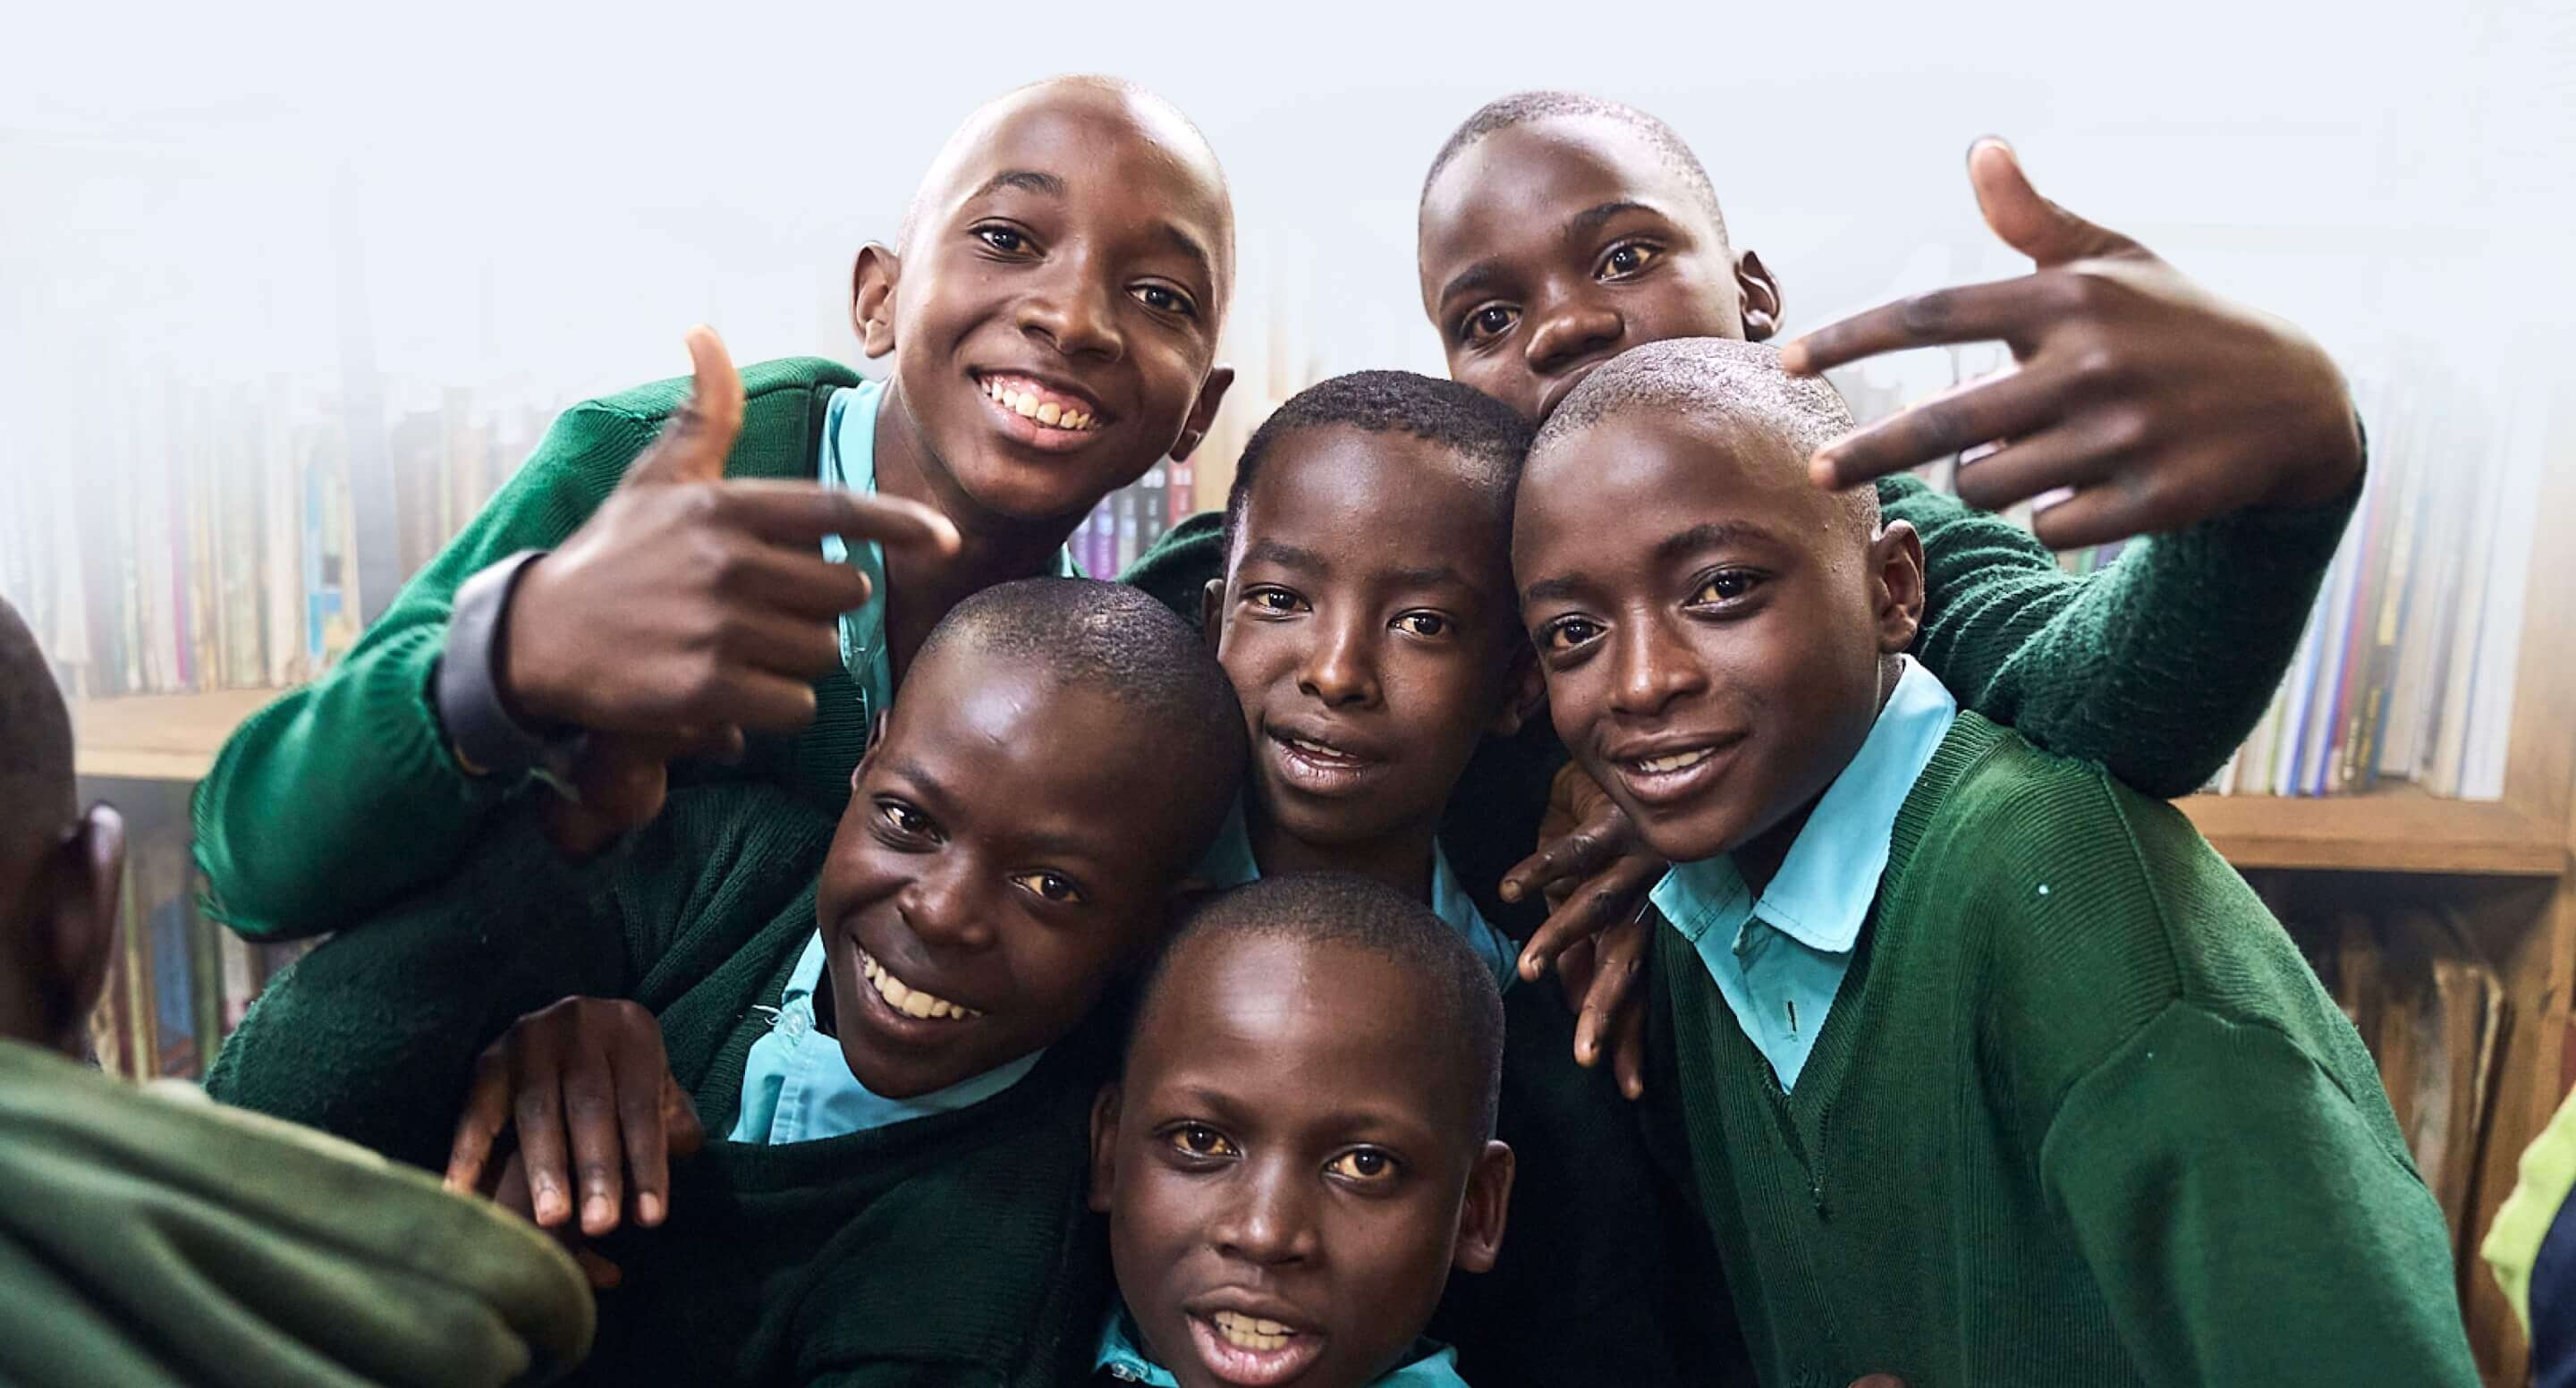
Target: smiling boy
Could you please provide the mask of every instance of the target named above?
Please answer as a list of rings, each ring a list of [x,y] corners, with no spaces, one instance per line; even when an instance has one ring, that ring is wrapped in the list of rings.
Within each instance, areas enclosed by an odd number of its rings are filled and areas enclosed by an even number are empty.
[[[1089,1104],[1114,1057],[1114,1017],[1087,1026],[1105,992],[1163,936],[1165,898],[1206,843],[1240,782],[1242,719],[1220,670],[1183,622],[1133,588],[1046,578],[993,587],[960,603],[924,645],[880,740],[862,761],[839,829],[773,787],[742,784],[684,789],[629,852],[598,866],[570,866],[524,827],[499,839],[452,888],[330,941],[269,987],[221,1056],[209,1087],[230,1099],[344,1133],[415,1163],[447,1162],[451,1185],[489,1186],[583,1249],[604,1291],[596,1382],[1054,1384],[1083,1371],[1107,1299],[1096,1229],[1082,1207]]]
[[[1338,874],[1279,875],[1196,903],[1148,979],[1118,1082],[1103,1089],[1093,1115],[1092,1207],[1107,1213],[1120,1300],[1096,1356],[1102,1380],[1185,1388],[1293,1384],[1305,1388],[1459,1385],[1450,1352],[1419,1338],[1453,1266],[1477,1272],[1491,1265],[1502,1239],[1514,1165],[1510,1148],[1493,1140],[1504,1018],[1490,973],[1445,924],[1412,900],[1368,879]]]
[[[1683,1149],[1761,1379],[1780,1388],[1891,1373],[1911,1384],[2473,1383],[2441,1214],[2413,1168],[2366,1050],[2257,898],[2175,811],[1958,707],[1934,674],[1906,656],[1923,608],[1920,544],[1866,489],[1828,493],[1809,481],[1807,458],[1850,424],[1828,386],[1787,376],[1767,347],[1688,338],[1639,348],[1602,366],[1570,394],[1533,446],[1515,509],[1514,567],[1559,734],[1672,869],[1653,890],[1657,993],[1650,1109]]]
[[[215,914],[245,934],[296,934],[328,929],[441,878],[503,810],[547,782],[578,796],[553,813],[559,839],[586,851],[652,817],[673,758],[746,756],[749,774],[790,786],[837,814],[854,764],[926,635],[961,597],[1002,580],[1072,572],[1062,542],[1103,495],[1197,446],[1232,378],[1214,359],[1233,276],[1232,204],[1204,138],[1168,103],[1109,78],[1065,78],[1020,89],[978,110],[951,138],[921,182],[897,245],[863,247],[852,273],[851,317],[865,354],[893,364],[883,384],[812,357],[753,365],[738,383],[711,334],[691,338],[695,390],[667,381],[572,408],[479,518],[410,583],[339,667],[256,714],[230,741],[196,797],[196,844]]]

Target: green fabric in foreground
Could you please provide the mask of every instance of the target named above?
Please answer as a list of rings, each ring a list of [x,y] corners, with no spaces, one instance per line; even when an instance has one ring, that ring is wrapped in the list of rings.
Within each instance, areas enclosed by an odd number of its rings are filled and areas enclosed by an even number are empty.
[[[529,1225],[349,1144],[272,1119],[219,1106],[183,1086],[135,1088],[31,1046],[0,1041],[0,1382],[24,1385],[202,1385],[206,1388],[339,1388],[343,1385],[498,1385],[548,1382],[587,1351],[593,1331],[592,1295],[573,1261]]]

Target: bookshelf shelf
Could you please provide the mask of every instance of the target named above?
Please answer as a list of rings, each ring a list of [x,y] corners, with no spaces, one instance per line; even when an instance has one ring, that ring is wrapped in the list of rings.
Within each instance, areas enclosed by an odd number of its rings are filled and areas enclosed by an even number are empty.
[[[82,701],[73,706],[77,766],[82,776],[195,782],[207,775],[222,744],[244,720],[283,691],[276,689],[258,688],[169,695],[141,695]]]
[[[2307,798],[2294,797],[2197,795],[2178,803],[2198,829],[2233,866],[2244,869],[2294,869],[2551,877],[2567,870],[2566,826],[2540,819],[2508,802],[2447,799],[2403,783],[2364,794]]]

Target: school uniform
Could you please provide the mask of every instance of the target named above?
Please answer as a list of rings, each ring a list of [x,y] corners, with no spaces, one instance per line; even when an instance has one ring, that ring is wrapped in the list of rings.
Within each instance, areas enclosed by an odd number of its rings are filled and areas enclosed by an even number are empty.
[[[460,590],[476,575],[522,552],[558,547],[594,513],[687,398],[689,379],[677,377],[571,407],[558,418],[537,450],[467,528],[411,580],[341,662],[316,682],[285,694],[243,723],[193,796],[194,854],[207,876],[205,910],[246,936],[279,938],[333,929],[439,880],[507,810],[539,789],[532,774],[479,775],[459,759],[435,692]],[[745,367],[743,428],[726,463],[727,478],[805,481],[873,493],[873,434],[884,388],[827,359],[789,358]],[[878,544],[845,545],[837,536],[823,543],[824,555],[867,572],[879,597],[841,620],[842,667],[814,681],[815,719],[793,737],[753,735],[740,767],[679,773],[770,781],[837,815],[875,717],[893,696],[883,626],[884,564]],[[1059,551],[1052,572],[1078,574],[1068,553]]]
[[[1085,1206],[1089,1106],[1115,1061],[1114,1018],[1105,1016],[1035,1056],[929,1097],[896,1101],[815,1082],[839,1045],[811,1027],[821,976],[814,887],[834,829],[828,817],[774,786],[735,784],[678,790],[654,824],[596,865],[563,864],[531,822],[501,825],[446,887],[327,942],[270,983],[219,1056],[207,1088],[219,1098],[340,1133],[417,1165],[440,1167],[477,1054],[518,1016],[568,995],[631,998],[657,1015],[673,1075],[691,1096],[710,1143],[672,1168],[669,1217],[661,1228],[621,1230],[599,1249],[624,1270],[624,1284],[602,1298],[599,1337],[582,1382],[1054,1385],[1085,1374],[1109,1293],[1102,1223]]]
[[[2176,811],[1953,705],[1930,672],[1911,664],[1863,747],[1824,794],[1771,881],[1753,893],[1726,858],[1676,866],[1655,890],[1657,995],[1650,1128],[1695,1190],[1762,1383],[1797,1388],[1892,1372],[1914,1388],[1997,1384],[2474,1383],[2442,1214],[2412,1165],[2367,1052],[2275,920]]]
[[[1127,1310],[1122,1306],[1113,1311],[1103,1328],[1095,1358],[1094,1384],[1107,1388],[1117,1388],[1121,1385],[1144,1385],[1148,1388],[1179,1388],[1177,1377],[1145,1353]],[[1467,1381],[1458,1374],[1454,1351],[1430,1341],[1419,1341],[1404,1362],[1370,1382],[1369,1388],[1466,1388]]]

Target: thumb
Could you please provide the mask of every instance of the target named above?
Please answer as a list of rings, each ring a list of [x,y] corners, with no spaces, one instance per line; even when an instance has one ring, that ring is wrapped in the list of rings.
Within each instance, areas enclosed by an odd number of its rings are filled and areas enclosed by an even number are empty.
[[[2003,240],[2045,269],[2077,260],[2139,251],[2140,247],[2128,237],[2092,223],[2038,194],[2026,177],[2011,146],[1999,138],[1987,137],[1973,144],[1968,154],[1968,172],[1983,216],[1990,228]]]
[[[712,328],[700,325],[689,330],[684,339],[693,362],[690,398],[670,416],[661,435],[637,459],[627,474],[631,482],[712,482],[722,480],[727,455],[740,431],[744,406],[742,381],[722,341]]]

